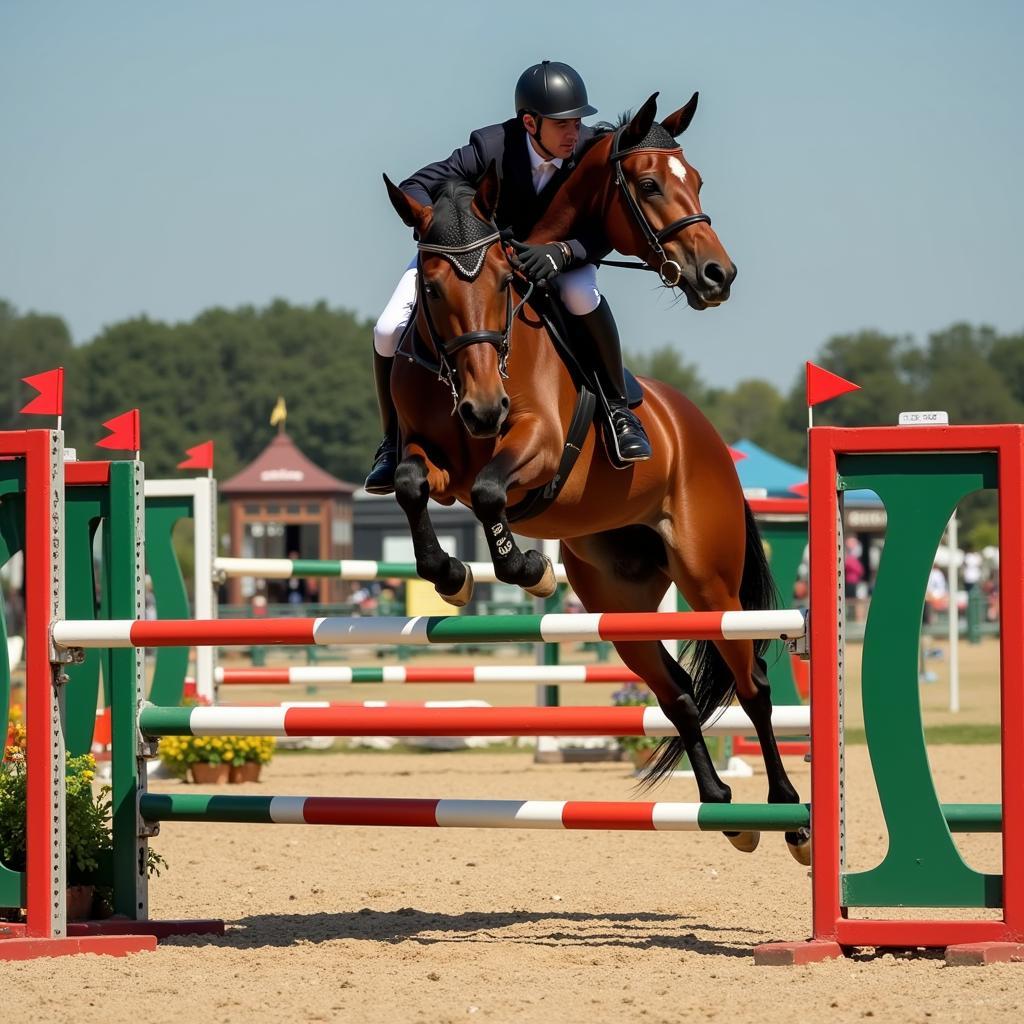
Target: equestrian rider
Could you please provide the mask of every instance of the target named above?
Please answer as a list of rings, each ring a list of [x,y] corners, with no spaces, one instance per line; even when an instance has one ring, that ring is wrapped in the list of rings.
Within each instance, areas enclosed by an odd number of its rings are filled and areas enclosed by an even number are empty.
[[[564,63],[546,61],[528,68],[520,77],[515,90],[516,118],[472,132],[469,144],[454,151],[448,159],[427,165],[399,184],[400,189],[423,205],[430,205],[432,191],[453,177],[476,182],[493,159],[502,184],[494,220],[500,229],[510,228],[516,239],[527,237],[572,169],[594,130],[581,125],[581,117],[598,112],[589,103],[584,82],[576,71]],[[581,354],[595,363],[610,407],[610,427],[604,435],[612,463],[621,466],[650,458],[650,443],[638,418],[628,409],[619,337],[607,300],[598,292],[595,263],[611,250],[599,227],[583,229],[577,238],[525,245],[516,242],[516,266],[533,281],[554,283],[577,328],[574,333],[585,340],[587,351]],[[374,328],[374,373],[385,434],[364,487],[372,494],[392,493],[398,457],[397,417],[390,391],[390,373],[396,348],[411,315],[416,295],[416,260],[411,261]]]

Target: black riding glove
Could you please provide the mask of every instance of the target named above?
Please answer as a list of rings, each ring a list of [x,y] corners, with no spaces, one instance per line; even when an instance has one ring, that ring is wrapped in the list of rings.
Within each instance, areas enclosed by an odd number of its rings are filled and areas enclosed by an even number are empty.
[[[513,264],[531,280],[538,283],[544,282],[565,270],[572,258],[572,251],[566,243],[558,242],[542,244],[525,244],[513,240],[512,243],[517,255],[513,257]]]

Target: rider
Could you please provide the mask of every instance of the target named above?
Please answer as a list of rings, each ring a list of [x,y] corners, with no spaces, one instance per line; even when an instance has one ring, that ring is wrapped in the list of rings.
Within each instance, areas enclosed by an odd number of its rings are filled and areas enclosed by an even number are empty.
[[[431,205],[430,192],[454,176],[475,182],[493,159],[499,172],[501,185],[495,220],[499,229],[511,228],[515,239],[526,238],[575,164],[583,146],[595,133],[581,124],[581,117],[598,112],[589,104],[584,81],[574,69],[563,63],[546,61],[526,69],[518,80],[515,93],[516,118],[472,132],[469,144],[454,151],[448,159],[427,165],[399,184],[400,189],[423,205]],[[596,261],[608,254],[610,247],[596,225],[575,238],[528,245],[516,243],[516,265],[536,282],[552,280],[557,285],[563,305],[573,317],[597,367],[610,408],[610,428],[604,436],[612,463],[623,465],[651,458],[650,443],[638,418],[628,409],[619,337],[608,303],[597,288]],[[416,260],[407,268],[374,328],[374,365],[376,388],[385,434],[364,487],[371,493],[392,493],[398,457],[397,417],[390,391],[390,372],[397,345],[411,314],[416,294]]]

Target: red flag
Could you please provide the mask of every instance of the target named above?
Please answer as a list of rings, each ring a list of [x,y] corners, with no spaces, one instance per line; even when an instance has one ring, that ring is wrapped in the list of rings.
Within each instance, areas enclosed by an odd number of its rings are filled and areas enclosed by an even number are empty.
[[[789,491],[799,496],[806,498],[809,496],[809,483],[807,481],[791,485],[788,489]]]
[[[63,366],[52,370],[22,378],[23,382],[28,384],[39,393],[21,409],[21,413],[62,416],[64,372]]]
[[[746,454],[727,445],[730,456],[735,463],[747,458]]]
[[[140,451],[140,421],[138,409],[133,409],[102,423],[111,432],[108,436],[96,442],[97,447],[117,450]]]
[[[212,470],[214,462],[214,442],[210,440],[186,450],[187,458],[177,465],[177,469],[195,469]]]
[[[860,386],[843,378],[808,361],[806,365],[806,402],[808,406],[813,406],[852,391],[859,390]]]

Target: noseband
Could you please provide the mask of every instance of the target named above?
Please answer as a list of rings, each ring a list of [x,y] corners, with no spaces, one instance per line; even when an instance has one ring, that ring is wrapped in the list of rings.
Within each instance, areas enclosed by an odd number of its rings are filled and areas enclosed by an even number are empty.
[[[453,399],[453,414],[458,403],[457,371],[453,363],[454,356],[461,350],[474,345],[484,343],[492,345],[498,354],[500,376],[508,380],[507,362],[510,352],[511,330],[515,317],[533,292],[532,282],[522,300],[514,308],[511,284],[506,289],[506,319],[503,331],[480,330],[467,332],[450,339],[441,339],[431,316],[427,296],[421,293],[420,303],[426,325],[429,340],[437,355],[439,365],[438,380],[449,386]],[[479,274],[490,246],[501,240],[501,233],[495,228],[493,233],[463,246],[450,246],[420,242],[417,247],[420,254],[417,260],[417,281],[423,282],[422,253],[430,253],[440,255],[447,259],[463,279],[472,282]]]
[[[690,226],[701,223],[711,226],[711,218],[702,212],[678,219],[659,231],[655,231],[628,185],[622,165],[625,156],[648,151],[665,152],[661,147],[650,147],[643,144],[625,149],[619,148],[624,128],[620,128],[616,133],[610,158],[615,170],[615,181],[631,214],[644,236],[650,249],[661,261],[657,271],[663,283],[670,287],[678,286],[682,278],[682,268],[677,262],[668,258],[662,244],[669,236]],[[652,269],[643,264],[626,263],[619,261],[600,261],[608,265],[633,268]]]

